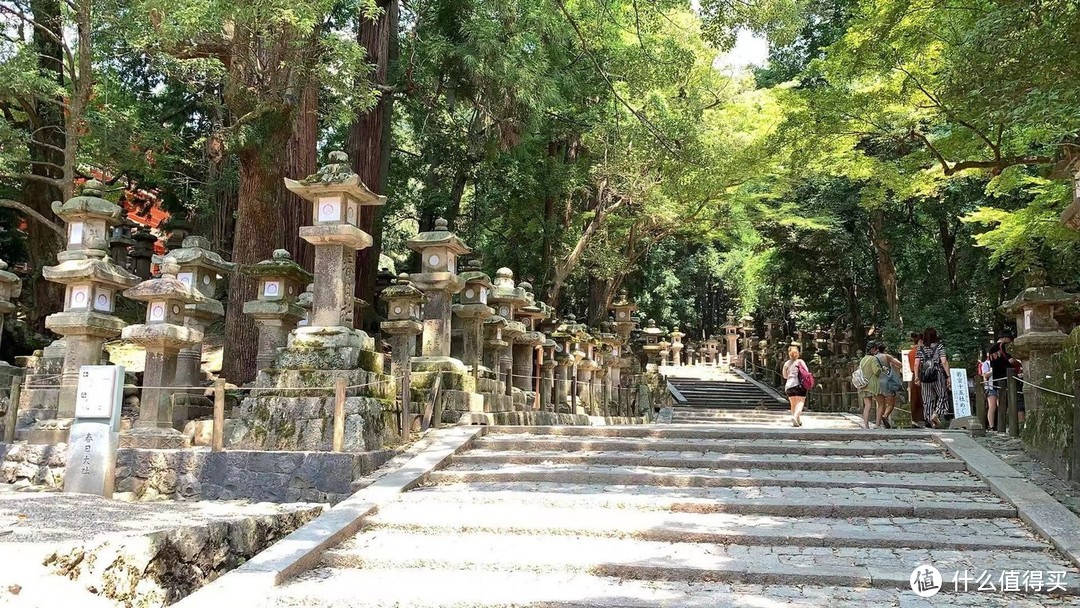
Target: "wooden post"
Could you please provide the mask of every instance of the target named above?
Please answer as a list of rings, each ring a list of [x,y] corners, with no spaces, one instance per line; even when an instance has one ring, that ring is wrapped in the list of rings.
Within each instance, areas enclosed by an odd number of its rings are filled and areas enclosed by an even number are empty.
[[[219,452],[223,450],[223,433],[225,401],[225,380],[220,377],[216,379],[213,389],[214,402],[212,437],[212,451]]]
[[[988,428],[987,407],[987,399],[984,384],[981,375],[975,377],[974,387],[975,393],[975,400],[976,416],[981,422],[984,428]]]
[[[1008,432],[1010,436],[1016,437],[1020,436],[1019,427],[1018,406],[1019,402],[1018,397],[1018,383],[1012,369],[1008,370],[1008,377],[1007,384],[1009,396],[1008,423]]]
[[[346,382],[345,378],[337,378],[334,385],[335,393],[333,425],[332,451],[337,452],[343,451],[345,418],[345,404]]]
[[[4,443],[11,445],[15,439],[15,429],[17,422],[17,418],[18,404],[20,399],[22,382],[23,380],[22,376],[12,376],[7,409],[4,419]]]
[[[1070,457],[1069,475],[1071,480],[1075,482],[1080,482],[1080,369],[1074,371],[1073,435]]]

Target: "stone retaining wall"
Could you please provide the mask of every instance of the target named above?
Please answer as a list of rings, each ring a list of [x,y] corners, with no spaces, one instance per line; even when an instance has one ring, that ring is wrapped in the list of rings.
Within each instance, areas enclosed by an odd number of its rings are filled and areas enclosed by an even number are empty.
[[[323,510],[322,505],[291,505],[262,515],[234,517],[185,527],[159,531],[142,536],[123,537],[67,547],[58,550],[46,558],[45,565],[53,567],[55,572],[80,583],[93,593],[107,598],[126,608],[169,605],[176,602],[246,561],[278,540],[318,516]]]
[[[217,500],[244,499],[260,502],[312,502],[336,504],[351,494],[350,486],[353,480],[368,474],[394,456],[395,450],[383,450],[357,453],[236,451],[212,452],[206,449],[166,450],[149,450],[125,448],[118,451],[115,488],[116,493],[130,493],[137,499]],[[54,446],[21,444],[9,445],[0,444],[3,460],[0,470],[0,481],[20,485],[39,485],[49,487],[62,487],[67,448],[64,443]]]

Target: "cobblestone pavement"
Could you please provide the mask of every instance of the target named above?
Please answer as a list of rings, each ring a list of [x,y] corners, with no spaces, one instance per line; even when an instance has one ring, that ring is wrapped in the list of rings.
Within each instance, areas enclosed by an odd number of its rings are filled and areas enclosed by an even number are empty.
[[[255,600],[252,606],[627,607],[641,606],[761,608],[899,606],[1015,607],[1072,606],[1080,593],[1080,575],[1075,566],[1016,516],[1016,511],[926,434],[907,434],[884,438],[859,431],[841,432],[823,439],[812,430],[774,429],[748,436],[743,430],[715,427],[688,435],[684,428],[658,426],[653,434],[618,426],[596,431],[520,430],[494,427],[425,482],[367,518],[360,533],[324,553],[318,567]],[[941,592],[929,600],[916,595],[909,584],[913,570],[927,564],[936,565],[943,578]],[[938,471],[913,473],[903,468],[930,462]],[[1057,583],[1051,595],[1047,590],[1030,571]],[[985,576],[996,591],[977,591]]]
[[[976,438],[979,443],[993,452],[1005,462],[1022,473],[1030,480],[1067,507],[1074,513],[1080,515],[1080,485],[1061,478],[1048,467],[1031,456],[1024,448],[1021,440],[1001,433],[989,433],[984,437]]]

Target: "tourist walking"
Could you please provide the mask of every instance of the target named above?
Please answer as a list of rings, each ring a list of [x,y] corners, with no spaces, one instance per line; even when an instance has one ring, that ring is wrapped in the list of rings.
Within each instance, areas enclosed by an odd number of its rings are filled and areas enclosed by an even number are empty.
[[[1002,393],[1006,388],[1008,373],[1011,369],[1015,372],[1018,361],[1009,354],[1006,349],[1006,343],[999,340],[999,342],[991,346],[987,361],[990,374],[990,382],[986,385],[987,403],[987,414],[988,430],[1005,430],[998,428],[998,407]]]
[[[914,382],[914,376],[912,380],[909,384],[909,402],[911,414],[912,428],[922,428],[925,424],[924,411],[921,388],[918,383]],[[916,360],[918,349],[922,346],[923,342],[921,333],[912,333],[910,337],[914,346],[908,351],[907,356],[910,370],[914,371],[916,367]]]
[[[877,398],[883,402],[883,407],[879,407],[879,412],[877,421],[878,427],[883,426],[889,429],[893,428],[891,417],[896,406],[897,394],[903,391],[903,384],[901,378],[902,362],[888,353],[884,343],[878,342],[876,356],[883,369],[879,382],[881,395]]]
[[[805,363],[800,357],[799,349],[795,346],[791,346],[788,350],[788,358],[782,369],[782,374],[786,378],[785,387],[785,393],[788,398],[792,419],[792,426],[801,428],[801,415],[805,405],[807,391],[803,384],[803,374],[810,374]]]
[[[940,340],[935,328],[929,327],[923,333],[923,344],[918,350],[914,374],[915,382],[921,387],[925,416],[933,428],[941,428],[941,420],[949,408],[949,367],[944,347]]]
[[[862,401],[863,405],[862,428],[866,429],[870,428],[869,419],[871,407],[877,404],[875,419],[876,427],[880,427],[885,400],[881,390],[881,378],[884,368],[881,360],[877,357],[878,351],[878,346],[874,341],[867,344],[867,353],[860,361],[857,373],[861,375],[864,386],[856,385],[859,397]]]

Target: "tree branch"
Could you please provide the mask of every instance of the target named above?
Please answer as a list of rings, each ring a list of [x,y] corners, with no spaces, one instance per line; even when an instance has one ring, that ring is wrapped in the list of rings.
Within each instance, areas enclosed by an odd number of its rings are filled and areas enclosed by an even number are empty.
[[[66,229],[49,220],[43,215],[26,205],[14,200],[0,198],[0,207],[8,208],[17,210],[36,220],[51,230],[61,239],[66,239]]]

